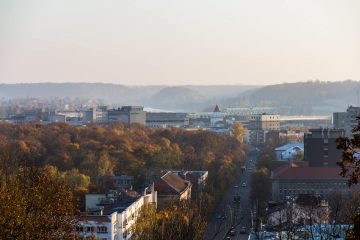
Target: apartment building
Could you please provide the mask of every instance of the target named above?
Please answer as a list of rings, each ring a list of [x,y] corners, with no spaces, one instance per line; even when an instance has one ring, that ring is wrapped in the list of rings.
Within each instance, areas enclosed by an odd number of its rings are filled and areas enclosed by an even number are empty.
[[[131,239],[136,221],[143,206],[151,204],[152,205],[157,206],[157,194],[153,187],[145,188],[143,195],[140,195],[133,191],[113,191],[106,194],[86,194],[85,198],[86,206],[86,212],[81,214],[78,225],[76,229],[77,233],[83,238],[92,237],[103,240],[126,240]]]
[[[123,123],[127,125],[132,125],[130,124],[137,123],[143,125],[147,124],[146,123],[146,112],[144,111],[142,106],[125,106],[116,109],[112,109],[108,110],[108,120],[110,123],[115,122],[119,122]]]
[[[331,166],[335,167],[337,162],[341,160],[342,154],[341,150],[336,148],[337,144],[336,143],[337,138],[345,135],[345,131],[341,129],[329,129],[331,128],[324,129],[318,128],[320,129],[310,129],[309,132],[304,134],[304,160],[308,162],[311,167]]]
[[[249,140],[250,144],[255,145],[260,145],[265,144],[266,136],[266,135],[269,131],[276,130],[280,130],[280,116],[278,115],[268,114],[264,113],[262,114],[252,115],[249,122]]]
[[[351,137],[352,135],[352,130],[356,125],[357,127],[358,122],[356,118],[358,116],[360,116],[360,107],[349,106],[346,111],[347,112],[337,112],[333,113],[333,126],[336,128],[345,130],[346,136]]]

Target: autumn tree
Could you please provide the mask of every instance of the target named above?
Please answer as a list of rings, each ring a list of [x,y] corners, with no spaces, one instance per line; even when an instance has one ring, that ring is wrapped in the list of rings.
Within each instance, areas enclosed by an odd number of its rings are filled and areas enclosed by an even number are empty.
[[[73,196],[69,187],[61,180],[48,174],[43,169],[27,168],[21,167],[16,174],[7,176],[2,175],[0,182],[0,239],[36,240],[49,239],[74,239],[74,232],[76,221],[74,217],[75,215],[73,204]]]
[[[236,122],[238,123],[234,123],[231,129],[231,134],[241,143],[243,143],[244,136],[245,138],[248,132],[248,130],[244,127],[242,123]]]
[[[155,239],[160,240],[166,240],[170,239],[175,240],[198,240],[202,239],[202,234],[206,225],[205,220],[196,204],[189,202],[183,202],[178,205],[173,205],[161,210],[157,212],[154,206],[146,206],[142,211],[133,230],[134,230],[134,239],[139,240],[151,240]]]
[[[271,196],[271,180],[269,174],[269,170],[266,168],[261,168],[252,174],[251,187],[250,197],[253,203],[256,203],[259,210],[258,214],[261,215],[265,209],[268,202]]]
[[[264,168],[271,169],[271,162],[275,159],[269,154],[265,153],[260,155],[257,161],[257,167],[260,168]]]
[[[354,239],[359,239],[360,233],[360,190],[358,189],[353,191],[350,197],[346,200],[343,208],[342,209],[346,217],[348,223],[353,225],[353,228],[349,229],[347,233],[347,238],[345,239],[356,240]]]
[[[353,184],[357,184],[360,179],[360,116],[356,118],[358,122],[357,126],[353,128],[352,132],[353,136],[351,138],[344,136],[337,138],[337,148],[342,150],[342,158],[338,164],[341,168],[341,175],[348,178],[348,182],[349,186]]]

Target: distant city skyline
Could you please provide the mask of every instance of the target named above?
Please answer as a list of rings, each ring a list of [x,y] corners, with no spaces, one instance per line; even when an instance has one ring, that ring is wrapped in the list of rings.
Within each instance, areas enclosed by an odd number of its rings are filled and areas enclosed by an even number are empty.
[[[156,0],[152,1],[140,0],[110,0],[105,2],[92,0],[63,1],[45,0],[6,0],[0,2],[0,83],[61,82],[101,82],[135,86],[143,85],[267,85],[288,82],[301,82],[310,80],[331,81],[340,81],[348,79],[360,80],[360,2],[356,0],[343,1],[329,0],[310,1],[263,0],[245,1],[232,0],[224,1],[202,0],[197,1],[179,0]]]

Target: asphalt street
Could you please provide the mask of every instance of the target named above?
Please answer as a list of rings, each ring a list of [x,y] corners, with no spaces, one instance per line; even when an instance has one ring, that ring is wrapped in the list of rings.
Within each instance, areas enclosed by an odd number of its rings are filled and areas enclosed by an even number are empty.
[[[216,208],[212,217],[210,220],[204,235],[204,240],[220,240],[224,239],[239,240],[243,240],[248,239],[251,227],[251,210],[250,198],[251,174],[255,169],[256,160],[258,155],[257,149],[253,149],[248,152],[244,165],[247,170],[239,172],[239,173],[233,185],[229,188],[222,201]],[[234,196],[240,196],[240,203],[234,201]],[[240,233],[241,229],[247,231],[244,233]]]

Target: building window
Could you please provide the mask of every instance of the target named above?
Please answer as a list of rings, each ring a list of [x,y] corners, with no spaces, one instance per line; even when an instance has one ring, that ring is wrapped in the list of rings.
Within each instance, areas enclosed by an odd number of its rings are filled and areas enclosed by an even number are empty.
[[[105,226],[101,226],[97,228],[97,232],[100,233],[107,233],[108,231],[107,232],[107,227]]]
[[[87,232],[94,232],[94,227],[87,227]]]

